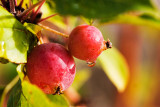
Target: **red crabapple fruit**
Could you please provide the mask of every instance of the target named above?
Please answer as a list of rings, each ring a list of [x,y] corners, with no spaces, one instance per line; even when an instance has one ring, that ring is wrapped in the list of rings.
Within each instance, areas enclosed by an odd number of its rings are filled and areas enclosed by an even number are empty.
[[[27,71],[27,75],[31,83],[35,84],[36,85],[42,89],[46,94],[59,94],[66,89],[71,85],[74,79],[75,75],[75,63],[73,58],[71,55],[62,45],[54,43],[45,43],[34,48],[28,56],[28,58],[26,67]]]
[[[107,49],[107,48],[111,48],[112,46],[111,47],[111,43],[108,39],[107,43],[106,40],[105,42],[101,33],[96,27],[88,25],[80,25],[78,26],[72,30],[71,34],[69,35],[69,39],[68,48],[72,55],[77,58],[83,60],[87,61],[88,65],[90,66],[94,66],[95,62],[97,58],[101,53],[103,51]]]

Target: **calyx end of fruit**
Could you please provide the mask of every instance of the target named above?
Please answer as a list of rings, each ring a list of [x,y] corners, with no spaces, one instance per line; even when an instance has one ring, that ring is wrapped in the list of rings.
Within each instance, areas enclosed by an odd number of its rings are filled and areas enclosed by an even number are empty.
[[[87,62],[87,64],[90,68],[91,67],[95,66],[96,62],[96,61],[92,62]]]
[[[55,93],[53,95],[59,94],[57,95],[63,94],[62,89],[60,86],[57,86],[55,89]]]
[[[106,46],[106,49],[108,49],[112,48],[112,44],[108,38],[108,41],[105,42]]]

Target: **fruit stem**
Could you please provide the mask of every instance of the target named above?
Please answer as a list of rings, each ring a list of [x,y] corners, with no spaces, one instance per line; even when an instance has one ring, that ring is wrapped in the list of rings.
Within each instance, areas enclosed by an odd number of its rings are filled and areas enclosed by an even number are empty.
[[[39,23],[38,24],[39,26],[55,34],[68,38],[70,36],[68,35],[55,30],[43,25]]]
[[[41,31],[39,31],[36,35],[38,39],[40,44],[43,44],[44,43],[41,35]]]

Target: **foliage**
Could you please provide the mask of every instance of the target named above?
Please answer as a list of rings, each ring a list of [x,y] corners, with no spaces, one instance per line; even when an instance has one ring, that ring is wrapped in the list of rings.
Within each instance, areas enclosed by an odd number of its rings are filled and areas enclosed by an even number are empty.
[[[88,1],[82,0],[54,0],[56,4],[57,11],[61,14],[66,15],[81,15],[90,18],[95,18],[107,20],[111,20],[114,17],[118,16],[118,15],[128,11],[135,10],[140,10],[144,7],[152,7],[150,0],[86,0]]]
[[[127,85],[129,77],[129,69],[127,65],[127,63],[121,53],[117,52],[119,51],[114,48],[112,48],[112,49],[102,53],[102,54],[99,58],[99,60],[101,64],[100,64],[104,70],[106,74],[107,76],[108,74],[108,76],[112,82],[117,88],[120,92],[123,92]]]
[[[17,66],[17,70],[19,78],[20,78],[16,85],[10,84],[7,86],[12,90],[8,90],[9,94],[9,98],[7,106],[10,107],[54,107],[67,107],[70,105],[64,95],[46,95],[36,86],[30,83],[25,74],[25,63],[27,63],[27,55],[36,43],[37,45],[37,40],[36,36],[38,32],[42,30],[38,25],[27,23],[22,24],[10,13],[0,5],[0,62],[7,63],[8,61],[19,65]],[[42,9],[43,14],[44,13],[43,17],[49,15],[49,14],[58,12],[59,16],[55,17],[50,20],[55,26],[65,30],[68,26],[64,21],[68,17],[65,16],[77,16],[68,18],[72,24],[71,25],[72,27],[77,24],[76,21],[79,20],[75,17],[80,16],[84,18],[84,20],[98,19],[101,23],[105,24],[116,23],[126,23],[146,25],[152,26],[159,29],[160,22],[157,10],[152,6],[151,0],[54,0],[50,1],[47,1]],[[129,78],[129,69],[125,59],[122,55],[115,47],[110,50],[108,50],[102,53],[99,58],[99,63],[101,67],[114,85],[115,85],[119,92],[123,92],[127,85]],[[79,89],[87,80],[90,76],[90,70],[86,69],[77,73],[74,81],[72,87],[75,89]],[[6,96],[3,96],[2,105]],[[131,12],[131,14],[127,13]]]
[[[28,31],[20,22],[15,19],[13,15],[8,12],[1,6],[0,7],[0,33],[1,31],[0,38],[0,57],[9,60],[10,62],[19,63],[26,63],[27,61],[27,52],[32,44],[34,39],[34,38],[33,34]]]

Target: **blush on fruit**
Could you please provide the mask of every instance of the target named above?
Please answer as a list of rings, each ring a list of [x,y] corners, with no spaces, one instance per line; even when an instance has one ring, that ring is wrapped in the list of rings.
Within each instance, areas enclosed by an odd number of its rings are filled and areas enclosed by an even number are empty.
[[[46,94],[59,94],[66,89],[71,85],[74,79],[76,71],[75,64],[73,57],[71,55],[62,45],[54,43],[45,43],[34,48],[29,55],[26,67],[27,71],[27,75],[31,83],[35,84],[36,85],[42,89]]]
[[[71,34],[69,36],[69,41],[68,48],[72,55],[77,58],[83,60],[85,60],[89,66],[94,66],[95,64],[95,62],[97,58],[101,53],[103,51],[107,49],[107,48],[111,48],[112,46],[111,47],[111,43],[108,39],[107,43],[103,38],[102,34],[101,33],[96,27],[88,25],[80,25],[78,26],[72,30]]]

